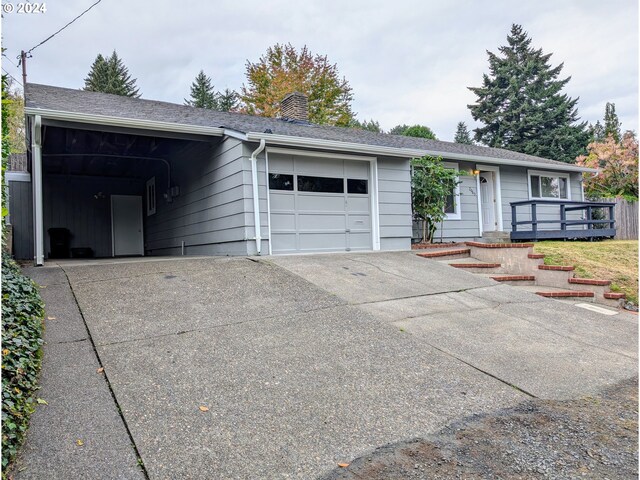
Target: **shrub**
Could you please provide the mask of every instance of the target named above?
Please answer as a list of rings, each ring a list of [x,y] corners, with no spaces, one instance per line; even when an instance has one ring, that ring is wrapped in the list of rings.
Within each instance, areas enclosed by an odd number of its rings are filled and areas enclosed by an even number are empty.
[[[30,414],[35,410],[36,400],[35,396],[42,357],[44,306],[35,283],[22,274],[19,266],[5,254],[2,258],[2,441],[2,469],[6,472],[7,467],[14,459],[27,431]]]

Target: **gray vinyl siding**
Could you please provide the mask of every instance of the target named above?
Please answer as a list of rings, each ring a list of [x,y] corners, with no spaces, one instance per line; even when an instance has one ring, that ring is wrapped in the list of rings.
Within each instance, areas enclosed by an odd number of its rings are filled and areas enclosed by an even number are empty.
[[[21,260],[33,259],[34,255],[33,236],[33,212],[32,183],[20,181],[9,181],[9,207],[10,213],[9,220],[13,230],[13,254],[14,258]]]
[[[379,157],[377,162],[378,178],[378,200],[380,235],[380,250],[403,250],[410,249],[412,230],[410,159],[402,159]]]
[[[232,138],[227,138],[217,145],[194,142],[169,157],[172,167],[172,184],[180,187],[180,194],[168,204],[163,197],[166,187],[166,178],[161,169],[156,174],[157,205],[155,214],[145,217],[145,253],[152,255],[180,255],[183,241],[186,255],[209,254],[243,255],[247,253],[246,242],[246,222],[245,215],[246,203],[243,166],[243,147],[241,142]]]
[[[144,185],[140,180],[132,179],[96,177],[88,176],[51,175],[45,174],[43,181],[43,198],[44,246],[45,258],[49,258],[50,246],[50,238],[48,232],[49,228],[66,228],[71,232],[70,247],[88,247],[92,249],[96,257],[112,257],[111,210],[110,195],[143,195]]]
[[[458,177],[460,182],[459,189],[460,194],[457,200],[460,204],[460,219],[445,219],[442,226],[438,226],[435,235],[435,239],[448,241],[456,239],[473,238],[478,237],[479,233],[478,198],[477,180],[475,176],[467,174],[475,168],[474,164],[443,159],[443,162],[457,164],[460,173],[467,173],[466,175],[462,174]],[[421,236],[421,232],[418,232],[418,236]]]
[[[502,166],[500,168],[503,216],[504,231],[511,231],[512,213],[510,203],[530,199],[529,195],[528,174],[529,169],[524,167]],[[537,206],[537,220],[559,220],[559,206]],[[581,173],[570,173],[570,189],[572,201],[582,201],[581,184],[580,185]],[[518,221],[526,221],[531,219],[530,207],[518,207]],[[540,230],[560,229],[560,223],[538,225]],[[579,212],[570,212],[566,215],[568,219],[581,219],[583,215]],[[521,230],[531,230],[531,225],[523,225],[518,228]],[[545,171],[542,167],[539,171]]]

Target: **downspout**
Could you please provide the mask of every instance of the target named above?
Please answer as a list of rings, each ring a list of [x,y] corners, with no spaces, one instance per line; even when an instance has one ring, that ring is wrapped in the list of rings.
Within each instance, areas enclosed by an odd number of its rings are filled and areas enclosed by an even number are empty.
[[[34,266],[42,266],[44,262],[43,201],[43,182],[42,177],[43,173],[42,166],[42,121],[40,115],[34,115],[32,123],[32,152],[33,204],[34,226]]]
[[[261,139],[258,147],[251,155],[252,184],[253,196],[254,224],[257,255],[261,255],[261,224],[260,220],[259,197],[258,172],[257,169],[257,157],[265,148],[266,143],[265,139]]]

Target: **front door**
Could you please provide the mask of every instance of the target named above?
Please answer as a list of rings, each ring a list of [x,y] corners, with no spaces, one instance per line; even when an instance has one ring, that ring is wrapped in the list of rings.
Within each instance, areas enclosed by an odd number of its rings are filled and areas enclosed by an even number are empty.
[[[483,229],[484,232],[495,231],[496,229],[495,204],[494,185],[492,172],[482,172],[479,177],[480,179],[480,185],[481,205]]]
[[[144,254],[143,231],[142,197],[129,195],[111,195],[112,225],[113,256],[131,256]]]

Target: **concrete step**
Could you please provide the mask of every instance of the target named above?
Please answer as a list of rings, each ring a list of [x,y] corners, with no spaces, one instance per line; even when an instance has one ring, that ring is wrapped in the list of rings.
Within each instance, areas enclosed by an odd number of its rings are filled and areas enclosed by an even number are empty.
[[[542,286],[538,287],[545,290],[541,291],[536,291],[535,293],[540,296],[548,298],[594,298],[595,296],[594,292],[588,291],[568,290],[554,289],[552,292]]]
[[[495,263],[483,262],[471,257],[462,260],[448,263],[449,266],[467,271],[471,273],[504,273],[502,270],[502,265],[499,263]]]

